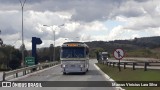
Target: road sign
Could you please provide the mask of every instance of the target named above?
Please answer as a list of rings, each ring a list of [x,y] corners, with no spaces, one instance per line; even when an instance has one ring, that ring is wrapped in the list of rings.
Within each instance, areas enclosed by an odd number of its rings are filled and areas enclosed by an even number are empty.
[[[114,54],[115,59],[121,60],[124,56],[125,54],[123,50],[124,49],[116,49],[113,54]]]
[[[35,65],[35,58],[33,57],[25,57],[25,64],[28,66]]]
[[[119,67],[119,71],[121,71],[120,64],[120,60],[124,57],[125,53],[124,53],[123,49],[116,49],[113,54],[116,60],[117,58],[119,61],[118,65]]]

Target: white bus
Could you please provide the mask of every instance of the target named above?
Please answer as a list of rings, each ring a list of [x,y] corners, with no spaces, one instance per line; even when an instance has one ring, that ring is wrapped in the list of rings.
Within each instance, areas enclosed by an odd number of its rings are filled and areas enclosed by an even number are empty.
[[[65,42],[67,43],[63,43],[62,47],[61,45],[61,50],[60,57],[62,70],[63,74],[66,74],[72,72],[81,72],[85,74],[88,70],[89,66],[89,49],[87,45],[85,43],[81,42]]]

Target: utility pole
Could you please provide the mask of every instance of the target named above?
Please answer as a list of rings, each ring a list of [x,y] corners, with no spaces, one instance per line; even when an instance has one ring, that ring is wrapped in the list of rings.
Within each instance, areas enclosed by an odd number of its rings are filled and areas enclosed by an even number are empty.
[[[24,46],[24,41],[23,28],[23,11],[26,0],[23,1],[25,2],[23,2],[20,0],[19,1],[21,5],[22,13],[22,67],[24,67],[24,50],[25,44]]]
[[[54,40],[53,38],[54,42],[53,49],[53,61],[55,61],[55,55],[56,51],[55,53],[56,46],[55,48],[56,44],[55,46],[56,42],[55,44],[55,37],[56,39],[55,35],[56,29],[60,27],[66,25],[64,24],[57,26],[54,30],[51,26],[45,25],[42,26],[49,27],[50,27],[53,32],[54,38],[53,36]]]
[[[4,45],[3,44],[3,41],[0,36],[0,46]],[[1,35],[1,31],[0,29],[0,33]]]

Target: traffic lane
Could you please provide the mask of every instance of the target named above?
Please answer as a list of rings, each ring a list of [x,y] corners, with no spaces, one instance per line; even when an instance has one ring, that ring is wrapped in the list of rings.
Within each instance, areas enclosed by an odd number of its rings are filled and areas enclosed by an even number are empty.
[[[90,60],[90,65],[89,72],[86,73],[86,75],[76,74],[62,75],[61,68],[60,66],[55,67],[50,69],[43,72],[38,73],[34,75],[32,75],[26,78],[21,79],[18,81],[104,81],[107,79],[94,67],[94,63],[98,62],[94,59],[92,60]],[[42,90],[46,89],[47,90],[52,90],[50,89],[55,90],[116,90],[116,88],[112,87],[44,87],[40,88],[22,88],[25,90]],[[21,90],[21,88],[2,88],[2,90]]]
[[[56,67],[50,69],[43,72],[38,73],[33,75],[28,76],[30,77],[19,79],[19,81],[102,81],[106,80],[109,81],[94,67],[94,63],[98,62],[95,60],[97,59],[92,59],[91,61],[90,59],[89,70],[86,74],[85,74],[73,73],[67,75],[63,75],[61,71],[63,70],[61,69],[60,65]]]

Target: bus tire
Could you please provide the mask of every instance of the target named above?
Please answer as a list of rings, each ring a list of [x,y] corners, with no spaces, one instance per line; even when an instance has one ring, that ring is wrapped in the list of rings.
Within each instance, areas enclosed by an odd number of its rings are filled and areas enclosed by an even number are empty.
[[[88,72],[88,68],[86,71]]]
[[[86,73],[87,72],[83,72],[81,73],[85,75]]]
[[[66,72],[63,72],[63,75],[66,75]]]

